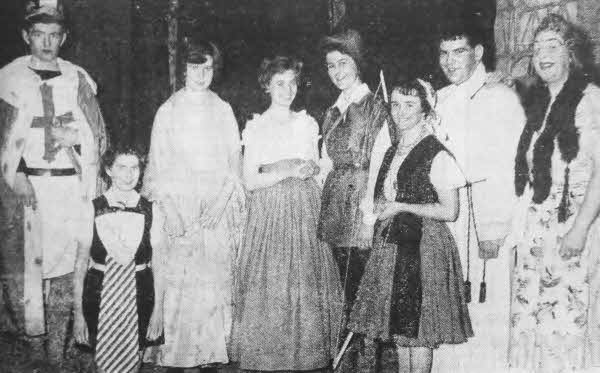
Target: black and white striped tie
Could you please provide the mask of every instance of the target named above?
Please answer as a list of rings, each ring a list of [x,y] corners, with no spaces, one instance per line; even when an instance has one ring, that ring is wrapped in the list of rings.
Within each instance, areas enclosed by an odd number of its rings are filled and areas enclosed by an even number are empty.
[[[136,295],[135,264],[133,260],[127,265],[118,264],[112,257],[107,257],[102,290],[98,326],[98,332],[95,362],[105,373],[126,373],[132,371],[138,362],[138,353],[139,349],[138,338],[138,323]]]

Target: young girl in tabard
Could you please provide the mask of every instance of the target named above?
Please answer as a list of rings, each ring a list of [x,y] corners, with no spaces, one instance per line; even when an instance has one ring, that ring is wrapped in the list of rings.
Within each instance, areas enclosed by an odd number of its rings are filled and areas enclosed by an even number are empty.
[[[95,351],[95,360],[99,373],[126,373],[138,370],[140,362],[140,350],[150,344],[157,344],[162,332],[162,283],[160,274],[161,264],[162,218],[157,206],[138,194],[137,189],[144,160],[136,151],[129,149],[108,150],[103,157],[103,172],[110,184],[109,190],[91,202],[84,220],[87,226],[81,231],[74,278],[75,319],[74,326],[74,338],[77,343],[90,345]]]

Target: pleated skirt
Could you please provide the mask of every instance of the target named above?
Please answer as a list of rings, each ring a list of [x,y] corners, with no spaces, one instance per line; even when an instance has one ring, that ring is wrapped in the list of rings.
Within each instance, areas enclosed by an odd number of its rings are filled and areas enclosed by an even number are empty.
[[[254,191],[249,196],[247,221],[243,243],[238,257],[234,296],[234,316],[232,346],[233,360],[240,362],[240,368],[247,370],[312,370],[328,366],[335,354],[342,315],[342,296],[337,268],[328,246],[317,238],[317,228],[320,204],[320,190],[314,179],[302,180],[290,178],[270,187]]]

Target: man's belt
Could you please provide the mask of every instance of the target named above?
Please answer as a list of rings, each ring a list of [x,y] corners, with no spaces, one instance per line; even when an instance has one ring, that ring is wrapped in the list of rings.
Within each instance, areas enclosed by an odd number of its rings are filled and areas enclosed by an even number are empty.
[[[27,167],[24,169],[24,173],[29,176],[70,176],[77,175],[77,172],[75,168],[31,168]]]

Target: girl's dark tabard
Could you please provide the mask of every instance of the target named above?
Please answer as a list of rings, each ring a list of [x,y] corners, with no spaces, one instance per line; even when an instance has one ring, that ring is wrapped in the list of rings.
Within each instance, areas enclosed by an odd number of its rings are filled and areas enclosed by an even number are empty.
[[[140,195],[138,204],[134,207],[128,207],[122,208],[109,206],[107,198],[103,195],[93,200],[95,218],[107,214],[123,211],[135,213],[144,215],[144,232],[134,258],[136,265],[151,263],[152,255],[152,247],[150,241],[150,232],[153,217],[152,210],[152,203]],[[139,342],[140,348],[162,342],[162,338],[155,342],[148,342],[145,338],[154,303],[154,281],[151,267],[136,272],[136,291],[138,320]],[[98,329],[98,319],[99,315],[104,272],[94,268],[89,268],[84,281],[83,298],[83,311],[89,331],[89,339],[91,346],[95,348]],[[90,257],[95,263],[102,264],[106,263],[107,252],[98,234],[95,223],[94,225],[93,238],[90,250]]]

